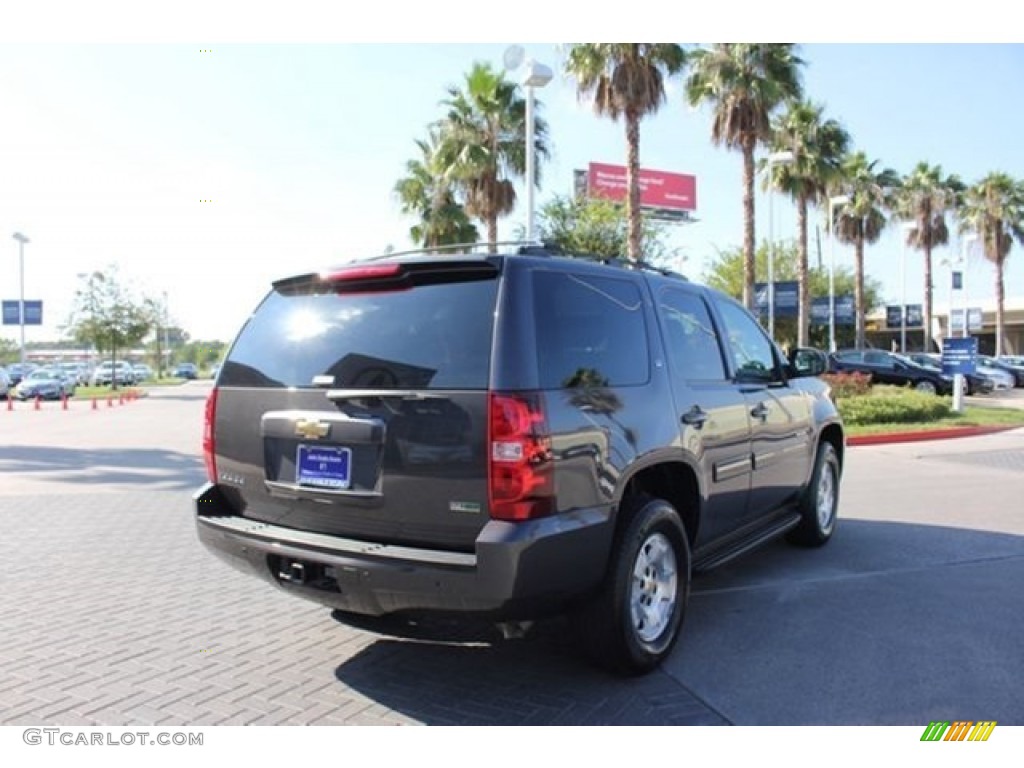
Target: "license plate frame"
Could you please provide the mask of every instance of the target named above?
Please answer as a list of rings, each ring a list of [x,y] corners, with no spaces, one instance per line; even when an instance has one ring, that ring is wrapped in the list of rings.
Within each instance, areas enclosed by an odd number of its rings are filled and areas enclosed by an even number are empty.
[[[348,490],[351,486],[352,464],[352,452],[350,448],[342,446],[313,445],[301,443],[296,448],[295,473],[295,484],[305,487],[318,488],[330,490]]]

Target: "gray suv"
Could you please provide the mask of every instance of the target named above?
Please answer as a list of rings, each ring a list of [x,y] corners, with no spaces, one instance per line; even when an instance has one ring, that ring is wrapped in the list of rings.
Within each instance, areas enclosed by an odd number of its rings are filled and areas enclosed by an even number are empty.
[[[799,545],[823,545],[834,531],[845,442],[842,423],[822,381],[825,357],[800,349],[789,362],[744,307],[718,292],[644,265],[571,257],[533,246],[508,254],[391,256],[278,281],[237,336],[206,404],[203,446],[208,481],[194,496],[199,539],[222,559],[291,593],[335,608],[337,616],[365,626],[367,618],[457,614],[489,619],[512,637],[538,617],[568,613],[588,654],[604,666],[630,675],[651,670],[671,651],[682,623],[693,573],[718,565],[782,534]]]

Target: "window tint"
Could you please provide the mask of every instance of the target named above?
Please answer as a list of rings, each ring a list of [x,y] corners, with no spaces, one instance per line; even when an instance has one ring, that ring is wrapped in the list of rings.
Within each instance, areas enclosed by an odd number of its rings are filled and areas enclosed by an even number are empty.
[[[895,360],[887,354],[883,352],[871,351],[864,352],[864,362],[878,367],[891,368],[895,368]]]
[[[334,375],[336,387],[380,389],[484,389],[488,386],[490,351],[497,283],[495,279],[422,285],[406,290],[377,293],[271,293],[242,331],[223,367],[219,382],[223,386],[310,387],[316,375]]]
[[[725,323],[728,346],[734,362],[737,378],[756,381],[772,381],[776,379],[776,367],[772,344],[760,326],[749,313],[736,303],[725,299],[717,300],[717,305]]]
[[[718,340],[707,308],[703,300],[697,295],[678,290],[666,289],[660,294],[658,310],[665,331],[665,340],[674,375],[697,380],[724,380],[726,376]]]
[[[646,383],[649,373],[649,357],[641,294],[636,284],[630,281],[536,270],[533,277],[540,384],[543,389],[583,386],[625,386]]]

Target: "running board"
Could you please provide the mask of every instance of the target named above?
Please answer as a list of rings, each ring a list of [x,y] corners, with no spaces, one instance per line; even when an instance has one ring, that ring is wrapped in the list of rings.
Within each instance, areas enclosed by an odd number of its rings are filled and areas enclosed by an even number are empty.
[[[700,572],[710,570],[723,564],[782,535],[799,524],[800,520],[800,513],[795,512],[775,520],[767,527],[758,529],[748,536],[700,556],[694,561],[693,572]]]

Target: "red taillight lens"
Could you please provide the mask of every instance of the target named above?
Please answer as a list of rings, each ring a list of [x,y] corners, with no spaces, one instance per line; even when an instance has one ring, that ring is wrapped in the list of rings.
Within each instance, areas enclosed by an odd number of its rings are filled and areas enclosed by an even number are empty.
[[[209,394],[205,404],[204,421],[202,444],[205,465],[208,482],[217,483],[217,476],[215,456],[215,446],[214,431],[216,415],[217,388],[214,388]]]
[[[546,516],[554,512],[554,482],[551,443],[543,407],[542,393],[491,393],[489,403],[489,488],[490,516],[494,519],[516,521]]]
[[[369,265],[345,267],[326,274],[323,278],[329,281],[349,281],[397,277],[401,272],[401,265],[396,263],[391,264]]]

